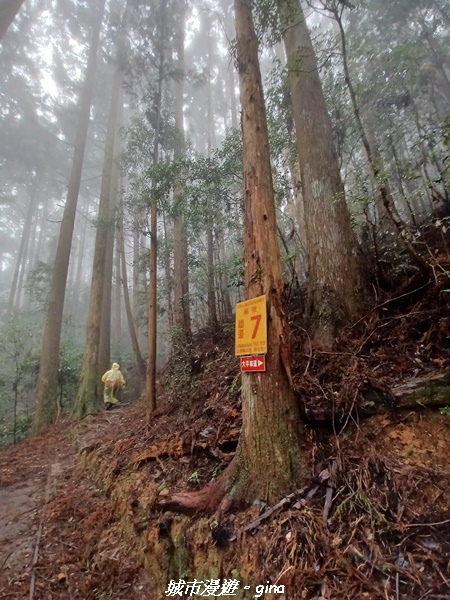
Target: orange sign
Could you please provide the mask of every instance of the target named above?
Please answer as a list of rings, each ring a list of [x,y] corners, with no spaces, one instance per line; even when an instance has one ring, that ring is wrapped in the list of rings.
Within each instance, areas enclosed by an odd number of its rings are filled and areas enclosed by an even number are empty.
[[[267,324],[266,301],[266,296],[264,295],[236,304],[235,352],[236,356],[252,355],[263,354],[267,353]]]

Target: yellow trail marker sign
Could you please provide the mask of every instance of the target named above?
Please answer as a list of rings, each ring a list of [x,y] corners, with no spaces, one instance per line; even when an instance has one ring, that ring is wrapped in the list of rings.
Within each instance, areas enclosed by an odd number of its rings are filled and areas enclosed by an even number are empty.
[[[263,295],[258,297],[236,304],[235,337],[235,355],[238,356],[262,354],[267,354],[267,323],[266,296]]]

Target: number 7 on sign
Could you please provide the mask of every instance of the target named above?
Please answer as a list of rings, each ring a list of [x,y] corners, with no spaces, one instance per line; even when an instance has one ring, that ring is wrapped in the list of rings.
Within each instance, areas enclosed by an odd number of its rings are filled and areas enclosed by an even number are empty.
[[[256,337],[257,333],[261,320],[262,316],[261,314],[258,314],[253,316],[252,315],[251,320],[256,322],[255,323],[254,329],[252,335],[252,339],[254,339]]]
[[[258,355],[267,353],[267,321],[266,296],[263,295],[258,297],[242,302],[236,304],[235,326],[235,350],[236,356],[241,356]]]

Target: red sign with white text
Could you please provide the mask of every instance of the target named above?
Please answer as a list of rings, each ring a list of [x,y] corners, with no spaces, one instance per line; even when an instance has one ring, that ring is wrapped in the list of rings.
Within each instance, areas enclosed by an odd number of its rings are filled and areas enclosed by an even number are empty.
[[[265,359],[265,355],[259,356],[244,356],[240,357],[241,372],[263,372],[266,370]]]

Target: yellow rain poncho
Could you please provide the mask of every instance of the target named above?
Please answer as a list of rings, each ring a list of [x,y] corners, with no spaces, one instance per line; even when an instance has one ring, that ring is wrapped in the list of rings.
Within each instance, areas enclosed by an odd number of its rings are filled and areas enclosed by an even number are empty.
[[[112,368],[105,373],[102,377],[102,381],[105,385],[104,390],[104,401],[107,409],[118,402],[118,400],[114,395],[115,391],[119,389],[126,384],[122,374],[119,369],[120,369],[120,365],[117,363],[113,363]]]

